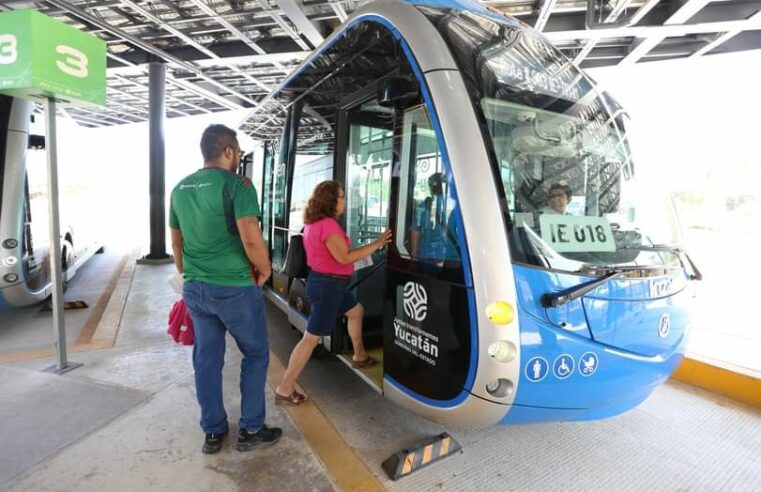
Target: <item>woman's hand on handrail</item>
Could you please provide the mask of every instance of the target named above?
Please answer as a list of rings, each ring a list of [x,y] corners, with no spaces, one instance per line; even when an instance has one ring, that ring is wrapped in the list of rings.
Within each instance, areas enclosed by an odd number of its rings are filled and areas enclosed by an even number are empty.
[[[392,235],[391,230],[387,230],[374,241],[366,245],[352,249],[349,248],[341,235],[337,234],[330,234],[326,240],[325,244],[330,253],[337,262],[343,265],[350,264],[363,259],[367,257],[384,246],[391,241]]]
[[[372,244],[376,245],[376,250],[380,249],[387,245],[392,239],[392,232],[390,229],[386,229]]]

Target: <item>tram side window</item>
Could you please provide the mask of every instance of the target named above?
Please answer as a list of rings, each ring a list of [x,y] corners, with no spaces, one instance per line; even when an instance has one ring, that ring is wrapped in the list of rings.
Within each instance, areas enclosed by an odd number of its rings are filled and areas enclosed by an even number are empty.
[[[347,234],[351,239],[353,247],[358,247],[377,238],[388,225],[387,209],[390,191],[389,187],[392,161],[393,131],[385,128],[352,123],[350,130],[349,148],[347,150],[347,176],[346,180],[347,202],[346,222]],[[373,114],[368,110],[363,114]],[[360,108],[365,109],[370,103]]]
[[[274,190],[272,185],[274,174],[274,169],[276,150],[275,145],[270,142],[266,142],[263,147],[264,156],[263,157],[263,167],[261,183],[260,192],[262,199],[262,229],[265,241],[269,244],[271,241],[271,224],[272,206]]]
[[[440,149],[425,108],[421,105],[404,112],[401,159],[401,176],[405,176],[401,183],[398,217],[404,220],[399,220],[396,233],[397,248],[403,256],[416,260],[441,265],[446,262],[460,263],[455,216],[456,203],[449,188],[449,180],[444,168]]]
[[[273,175],[272,174],[273,185],[272,198],[271,202],[272,206],[272,217],[275,227],[272,239],[272,256],[271,260],[273,269],[278,270],[284,265],[285,257],[285,241],[284,234],[276,228],[284,224],[285,218],[286,184],[286,163],[279,158],[275,159]]]
[[[289,229],[292,234],[300,231],[303,226],[303,214],[314,188],[321,182],[332,179],[333,173],[333,162],[332,135],[317,142],[305,142],[301,140],[301,133],[295,158],[291,202],[289,212]]]

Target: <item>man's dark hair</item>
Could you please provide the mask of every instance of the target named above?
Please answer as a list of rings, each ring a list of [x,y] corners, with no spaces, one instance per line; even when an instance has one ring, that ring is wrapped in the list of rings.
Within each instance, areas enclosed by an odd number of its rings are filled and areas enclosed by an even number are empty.
[[[572,191],[570,187],[566,185],[558,183],[554,183],[550,188],[549,190],[549,194],[551,197],[553,190],[562,190],[565,194],[567,199],[570,201],[572,197]]]
[[[212,124],[205,129],[202,136],[200,146],[204,161],[205,162],[213,161],[221,155],[227,147],[235,147],[237,138],[235,131],[221,124]]]

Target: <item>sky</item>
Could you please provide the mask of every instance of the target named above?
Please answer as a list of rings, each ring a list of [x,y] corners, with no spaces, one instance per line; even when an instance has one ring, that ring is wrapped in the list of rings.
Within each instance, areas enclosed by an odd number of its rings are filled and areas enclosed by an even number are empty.
[[[608,88],[632,117],[632,129],[638,139],[634,143],[635,161],[638,165],[655,166],[671,182],[672,187],[702,189],[719,186],[726,190],[737,190],[755,192],[755,180],[749,182],[747,173],[751,172],[757,177],[761,171],[761,155],[757,149],[758,132],[757,115],[761,115],[761,72],[755,68],[761,66],[761,50],[733,54],[704,56],[698,58],[637,64],[628,68],[609,68],[590,70],[591,75]]]
[[[84,129],[59,117],[59,167],[62,189],[69,183],[87,187],[91,195],[97,196],[98,204],[87,208],[87,222],[99,224],[100,232],[108,237],[109,242],[127,246],[140,245],[147,249],[149,238],[149,135],[147,122],[143,123],[93,129]],[[203,163],[199,145],[202,132],[209,124],[220,123],[235,129],[250,110],[239,110],[198,116],[167,119],[165,125],[165,180],[167,200],[174,185],[183,177],[202,167]],[[239,141],[244,152],[252,150],[255,144],[249,137],[239,132]],[[171,248],[167,242],[167,253]]]

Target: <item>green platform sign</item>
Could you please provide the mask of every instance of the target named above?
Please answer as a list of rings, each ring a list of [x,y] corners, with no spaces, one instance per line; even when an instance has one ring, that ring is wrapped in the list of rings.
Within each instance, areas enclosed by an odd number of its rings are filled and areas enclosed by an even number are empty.
[[[106,105],[106,46],[103,40],[33,10],[19,10],[0,13],[0,92],[14,97],[37,99],[52,96],[64,106],[82,104]]]

